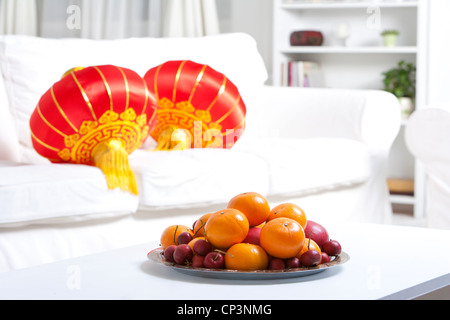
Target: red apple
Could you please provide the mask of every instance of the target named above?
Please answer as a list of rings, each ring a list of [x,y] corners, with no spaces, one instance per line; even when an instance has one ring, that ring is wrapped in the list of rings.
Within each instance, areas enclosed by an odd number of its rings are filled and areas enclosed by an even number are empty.
[[[321,255],[317,250],[311,249],[313,250],[309,250],[302,254],[300,259],[301,261],[302,266],[306,267],[310,267],[318,265],[321,261]]]
[[[178,244],[188,244],[192,239],[193,238],[191,233],[190,232],[184,231],[178,235],[177,240]]]
[[[260,245],[260,238],[261,228],[253,227],[251,228],[250,228],[246,237],[242,242],[244,243],[248,243],[258,245]]]
[[[322,256],[321,263],[325,263],[330,262],[331,259],[330,258],[326,252],[322,252],[321,254]]]
[[[323,245],[323,246],[322,250],[330,256],[336,256],[340,254],[341,252],[341,246],[339,242],[335,240],[327,240]]]
[[[176,247],[173,253],[173,258],[176,264],[189,264],[193,256],[193,252],[189,245],[185,244],[181,244]]]
[[[213,250],[213,249],[212,245],[207,241],[204,239],[199,239],[194,243],[193,248],[194,253],[195,253],[202,256],[207,256],[205,255]]]
[[[285,269],[285,264],[284,260],[283,260],[279,258],[274,258],[270,260],[269,267],[270,270],[281,270]]]
[[[203,263],[204,267],[214,269],[220,269],[224,268],[225,264],[224,256],[220,253],[215,251],[210,251],[205,257],[203,261]]]
[[[205,265],[203,265],[204,259],[206,257],[199,255],[194,255],[191,262],[192,262],[192,264],[191,266],[195,268],[201,268]]]
[[[286,260],[286,268],[299,268],[301,265],[300,259],[297,257],[293,257]]]
[[[319,246],[321,249],[325,242],[329,240],[329,236],[327,230],[321,225],[320,224],[310,220],[308,220],[304,231],[305,233],[305,237],[307,238],[311,237],[311,239],[315,241]]]
[[[174,262],[174,260],[173,255],[175,250],[177,246],[175,245],[170,245],[165,249],[163,254],[166,261],[170,262]]]

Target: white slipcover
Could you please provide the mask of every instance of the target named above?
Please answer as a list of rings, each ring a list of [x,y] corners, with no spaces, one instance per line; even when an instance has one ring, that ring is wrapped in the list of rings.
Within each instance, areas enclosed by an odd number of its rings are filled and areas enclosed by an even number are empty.
[[[405,138],[407,146],[411,152],[423,165],[426,176],[425,203],[426,208],[425,210],[428,226],[433,228],[450,229],[450,111],[439,108],[431,108],[419,109],[412,114],[407,124],[405,132]]]
[[[89,166],[69,164],[54,165],[50,164],[40,164],[32,165],[12,163],[0,161],[0,226],[5,227],[13,227],[19,225],[38,223],[42,221],[56,223],[63,221],[80,221],[91,217],[102,218],[132,213],[137,210],[139,202],[138,197],[118,189],[109,191],[101,169]]]

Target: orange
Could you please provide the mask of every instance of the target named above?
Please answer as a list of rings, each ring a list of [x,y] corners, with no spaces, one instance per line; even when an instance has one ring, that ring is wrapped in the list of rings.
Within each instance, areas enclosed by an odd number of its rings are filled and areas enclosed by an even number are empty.
[[[269,221],[279,217],[285,217],[290,218],[296,221],[304,228],[306,227],[307,219],[304,210],[297,205],[292,203],[283,203],[276,206],[272,209],[270,214],[268,218],[266,219]]]
[[[266,220],[270,213],[270,207],[265,197],[255,192],[248,192],[237,195],[230,200],[228,204],[228,208],[232,208],[240,210],[241,212],[245,214],[249,222],[250,226],[256,226],[261,224]]]
[[[194,228],[193,233],[194,231],[194,237],[199,237],[204,236],[204,226],[205,226],[207,221],[209,218],[213,213],[207,213],[200,217],[199,219],[195,221],[193,228]]]
[[[298,222],[290,218],[280,217],[267,222],[261,230],[260,239],[260,244],[268,254],[274,257],[284,259],[294,257],[303,247],[305,239],[304,230]]]
[[[269,258],[267,254],[262,247],[253,244],[245,243],[237,243],[230,247],[227,251],[225,255],[225,266],[227,269],[240,270],[262,270],[267,269],[269,262]]]
[[[265,224],[267,222],[264,222],[260,224],[253,227],[259,228],[262,228]]]
[[[205,236],[212,246],[219,249],[226,249],[233,245],[242,241],[246,238],[249,228],[249,223],[247,217],[240,211],[236,209],[229,208],[220,210],[212,214],[205,225]]]
[[[167,248],[170,245],[178,245],[177,239],[179,234],[185,231],[189,232],[193,234],[192,230],[188,227],[184,225],[173,225],[166,228],[161,235],[160,240],[160,244],[163,249]]]
[[[196,237],[191,240],[188,244],[193,251],[193,247],[195,243],[195,242],[201,239],[205,239],[205,237],[201,236],[200,237]]]
[[[306,238],[304,242],[304,244],[301,250],[296,256],[296,257],[300,259],[301,255],[305,252],[311,249],[317,250],[320,254],[321,252],[321,250],[317,243],[313,240],[309,238]],[[308,247],[309,245],[309,249]]]

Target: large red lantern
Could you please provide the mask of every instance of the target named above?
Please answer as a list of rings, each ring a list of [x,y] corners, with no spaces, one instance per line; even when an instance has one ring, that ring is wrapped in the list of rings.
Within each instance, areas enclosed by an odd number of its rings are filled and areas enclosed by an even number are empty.
[[[140,146],[148,136],[149,130],[156,124],[156,101],[149,93],[145,83],[139,75],[131,70],[110,65],[75,68],[69,71],[42,96],[30,119],[30,124],[33,146],[38,153],[55,163],[65,162],[97,166],[103,171],[109,188],[113,189],[119,187],[124,190],[137,194],[137,188],[135,179],[128,162],[128,155]]]
[[[244,131],[245,123],[246,107],[236,86],[223,74],[206,65],[199,64],[188,60],[181,61],[169,61],[149,70],[144,77],[150,92],[157,98],[157,123],[150,135],[158,142],[157,150],[163,150],[212,147],[219,148],[231,148]]]

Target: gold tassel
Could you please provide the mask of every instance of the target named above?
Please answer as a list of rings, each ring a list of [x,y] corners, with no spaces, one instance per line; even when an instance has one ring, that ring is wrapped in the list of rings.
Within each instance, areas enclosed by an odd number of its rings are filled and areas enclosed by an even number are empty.
[[[72,72],[74,72],[84,69],[84,67],[75,67],[73,68],[72,68],[68,70],[63,74],[61,78],[63,78],[68,75]]]
[[[136,180],[128,161],[128,154],[122,141],[117,139],[111,139],[102,142],[93,149],[92,154],[92,159],[96,167],[99,167],[105,175],[108,187],[111,189],[119,188],[130,193],[137,195],[138,193]]]
[[[191,146],[191,136],[189,132],[185,129],[180,129],[176,126],[172,125],[167,125],[161,132],[158,138],[158,144],[154,151],[180,150],[189,149]]]

